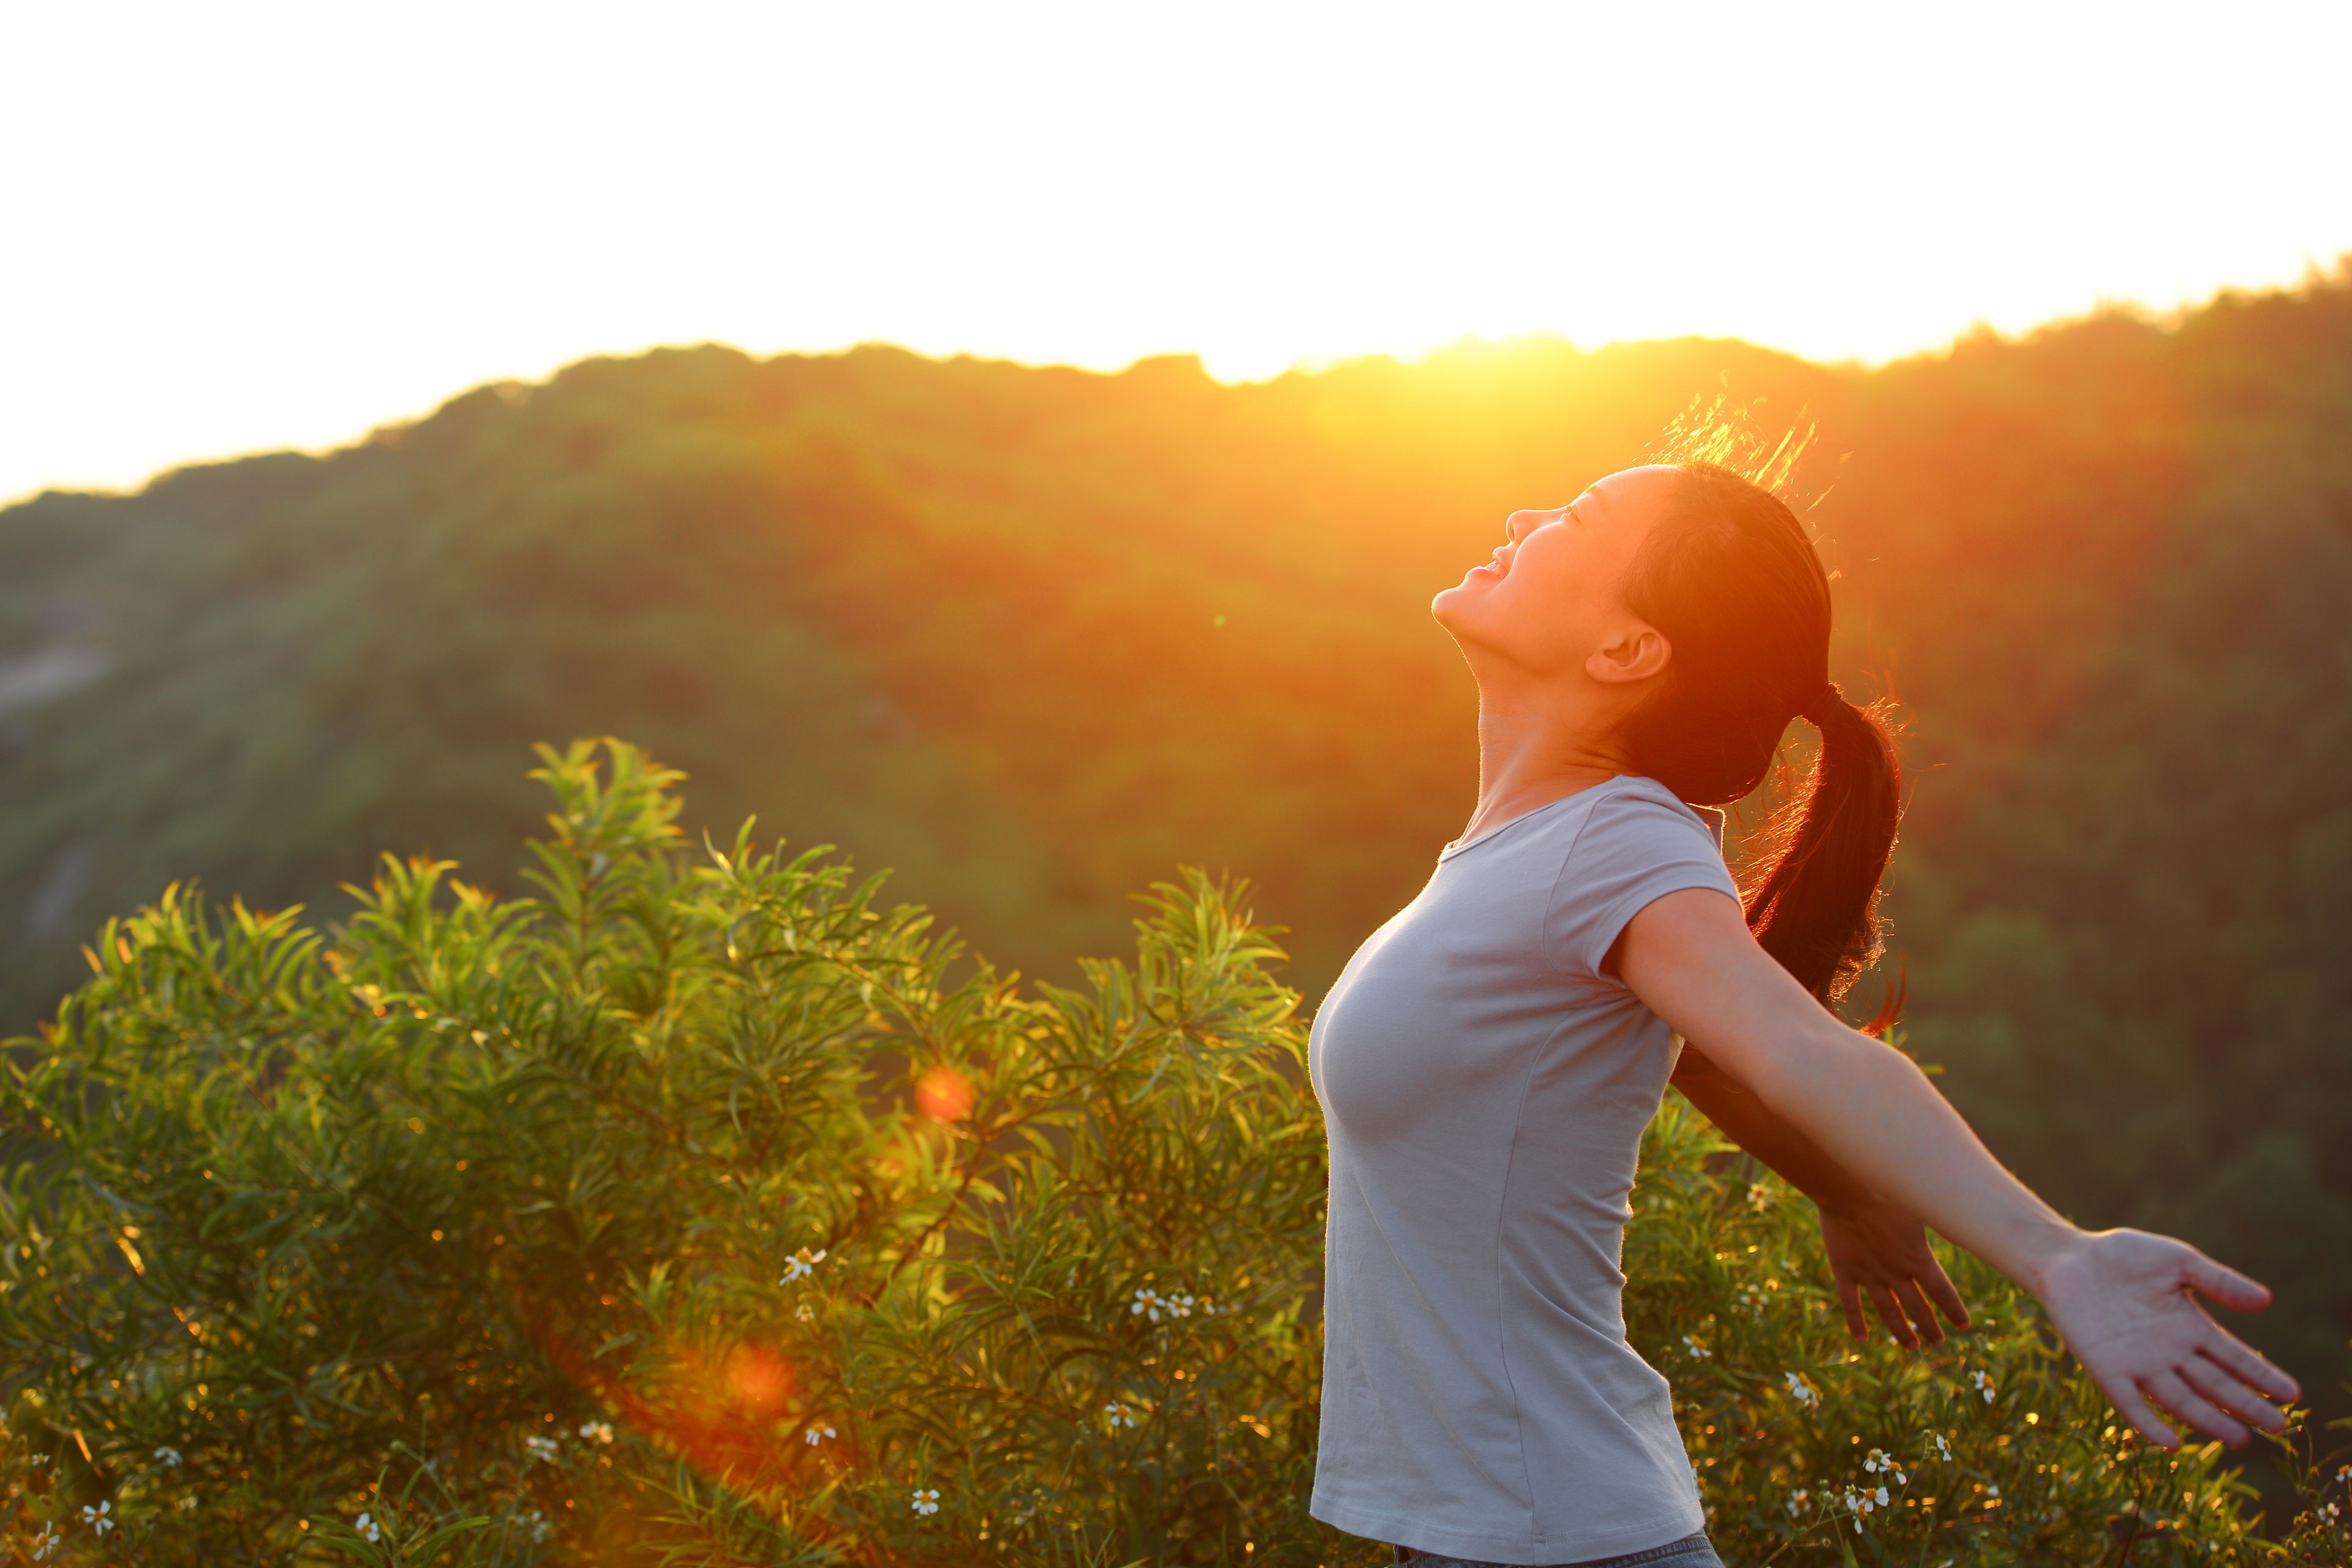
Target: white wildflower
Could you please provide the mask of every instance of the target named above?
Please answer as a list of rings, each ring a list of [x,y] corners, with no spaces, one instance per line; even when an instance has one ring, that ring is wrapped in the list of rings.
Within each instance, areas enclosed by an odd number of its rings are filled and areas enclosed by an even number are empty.
[[[810,1303],[803,1301],[796,1308],[794,1315],[797,1320],[803,1322],[813,1321],[815,1315],[814,1310]]]
[[[179,1451],[169,1447],[157,1447],[153,1453],[153,1459],[165,1469],[178,1468],[183,1462],[183,1457]]]
[[[837,1434],[835,1428],[829,1426],[812,1424],[803,1433],[804,1440],[810,1447],[819,1446],[823,1441],[836,1438]]]
[[[57,1549],[62,1539],[52,1523],[43,1525],[42,1531],[34,1538],[32,1558],[35,1563],[42,1562]]]
[[[1990,1403],[1995,1399],[1996,1386],[1993,1381],[1981,1370],[1976,1370],[1971,1374],[1974,1386],[1981,1394],[1984,1401]]]
[[[780,1286],[793,1284],[812,1277],[819,1265],[825,1259],[827,1253],[824,1249],[813,1250],[805,1247],[797,1250],[786,1262],[783,1275],[779,1281]]]
[[[918,1515],[926,1517],[936,1514],[940,1509],[938,1489],[915,1489],[912,1495],[912,1510]]]
[[[1787,1510],[1792,1517],[1800,1513],[1810,1500],[1810,1491],[1804,1489],[1799,1489],[1790,1494],[1785,1500]]]
[[[114,1527],[116,1521],[110,1517],[111,1508],[110,1501],[102,1502],[94,1509],[85,1504],[80,1510],[83,1524],[92,1528],[101,1537]]]
[[[614,1441],[614,1430],[609,1423],[593,1421],[583,1424],[579,1428],[577,1434],[581,1438],[609,1446]]]
[[[352,1527],[362,1537],[371,1543],[377,1543],[381,1538],[381,1524],[371,1517],[371,1513],[364,1511],[358,1516]]]
[[[1888,1489],[1883,1485],[1876,1489],[1874,1495],[1875,1502],[1880,1506],[1889,1505],[1890,1500]]]
[[[553,1463],[559,1455],[559,1444],[551,1438],[534,1436],[524,1438],[524,1445],[533,1458],[538,1460]]]
[[[1162,1294],[1147,1287],[1134,1290],[1129,1309],[1130,1315],[1144,1315],[1152,1322],[1188,1318],[1198,1312],[1203,1316],[1213,1316],[1234,1309],[1218,1307],[1214,1300],[1178,1291]]]
[[[1121,1404],[1114,1403],[1104,1405],[1103,1409],[1107,1423],[1112,1429],[1123,1426],[1131,1428],[1136,1425],[1135,1415],[1131,1408]]]
[[[1817,1405],[1820,1402],[1820,1397],[1816,1390],[1801,1376],[1794,1371],[1784,1372],[1785,1384],[1790,1395],[1801,1405]]]
[[[1711,1357],[1711,1352],[1706,1347],[1698,1343],[1692,1336],[1685,1335],[1681,1337],[1688,1355],[1695,1359],[1706,1359]]]
[[[1987,1491],[1989,1498],[1997,1499],[2000,1496],[2000,1489],[1998,1484],[1988,1485]]]
[[[1946,1439],[1942,1434],[1930,1433],[1930,1436],[1937,1451],[1935,1455],[1930,1456],[1931,1459],[1948,1461],[1952,1458],[1951,1451]]]

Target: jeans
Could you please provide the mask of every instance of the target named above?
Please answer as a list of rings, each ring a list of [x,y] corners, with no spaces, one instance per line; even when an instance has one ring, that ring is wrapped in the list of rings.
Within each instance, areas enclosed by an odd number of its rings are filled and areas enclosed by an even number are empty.
[[[1559,1564],[1558,1568],[1722,1568],[1722,1563],[1703,1533],[1642,1552],[1572,1564]],[[1494,1564],[1414,1552],[1408,1548],[1397,1547],[1395,1561],[1420,1568],[1502,1568]]]

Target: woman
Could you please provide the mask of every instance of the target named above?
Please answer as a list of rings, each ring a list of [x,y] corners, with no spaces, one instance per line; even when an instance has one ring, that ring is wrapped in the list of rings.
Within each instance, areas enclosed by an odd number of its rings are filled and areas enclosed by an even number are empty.
[[[1814,1197],[1853,1331],[1865,1289],[1897,1340],[1940,1340],[1929,1298],[1961,1327],[1966,1313],[1925,1245],[1923,1220],[2040,1299],[2076,1356],[2123,1415],[2168,1450],[2180,1441],[2157,1407],[2232,1445],[2281,1426],[2295,1384],[2206,1317],[2197,1295],[2244,1310],[2266,1303],[2266,1289],[2169,1237],[2074,1227],[1999,1165],[1924,1076],[1901,1054],[1839,1023],[1824,1004],[1878,953],[1874,904],[1899,815],[1895,755],[1885,726],[1828,683],[1828,583],[1801,524],[1776,497],[1726,468],[1699,460],[1633,468],[1600,480],[1567,509],[1514,513],[1504,545],[1432,605],[1469,661],[1479,689],[1480,792],[1475,812],[1420,895],[1357,952],[1317,1016],[1310,1057],[1331,1153],[1322,1435],[1312,1512],[1342,1531],[1398,1543],[1398,1560],[1448,1564],[1717,1563],[1664,1382],[1625,1344],[1617,1262],[1640,1135],[1671,1077],[1727,1133]],[[1791,718],[1817,726],[1822,747],[1808,792],[1766,828],[1766,853],[1743,902],[1720,857],[1718,806],[1761,782]]]

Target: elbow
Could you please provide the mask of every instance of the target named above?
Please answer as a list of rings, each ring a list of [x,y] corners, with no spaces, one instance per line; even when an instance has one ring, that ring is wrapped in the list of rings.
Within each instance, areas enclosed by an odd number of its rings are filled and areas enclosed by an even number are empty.
[[[1679,1054],[1670,1079],[1671,1084],[1696,1103],[1713,1103],[1735,1097],[1752,1100],[1759,1098],[1747,1081],[1720,1068],[1711,1058],[1685,1043]]]
[[[1696,1085],[1705,1085],[1725,1077],[1710,1059],[1685,1040],[1680,1046],[1669,1080],[1676,1088],[1685,1089]]]

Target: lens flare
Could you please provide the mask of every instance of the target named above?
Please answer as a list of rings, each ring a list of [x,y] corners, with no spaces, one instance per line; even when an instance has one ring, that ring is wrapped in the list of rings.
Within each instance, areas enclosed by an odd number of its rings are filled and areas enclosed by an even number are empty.
[[[971,1114],[977,1094],[970,1079],[954,1068],[941,1064],[929,1069],[918,1082],[915,1097],[918,1109],[935,1121],[950,1124],[961,1122]]]

